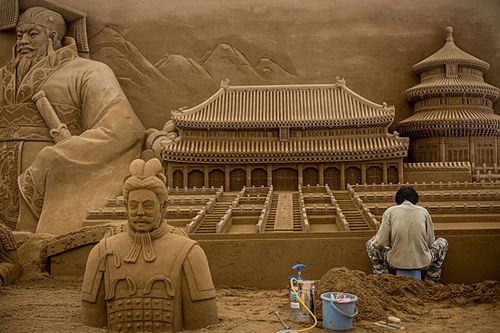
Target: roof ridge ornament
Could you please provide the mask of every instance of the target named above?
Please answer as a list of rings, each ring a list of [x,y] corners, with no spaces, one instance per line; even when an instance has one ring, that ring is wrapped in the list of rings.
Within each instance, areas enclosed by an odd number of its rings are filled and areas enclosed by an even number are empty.
[[[446,29],[447,30],[447,34],[446,41],[449,42],[454,42],[453,39],[453,27],[451,26],[447,26]]]
[[[227,89],[229,88],[229,82],[230,82],[229,78],[227,78],[222,80],[221,80],[220,84],[220,88]]]
[[[336,77],[335,79],[337,87],[338,86],[345,86],[346,84],[346,82],[344,78]]]

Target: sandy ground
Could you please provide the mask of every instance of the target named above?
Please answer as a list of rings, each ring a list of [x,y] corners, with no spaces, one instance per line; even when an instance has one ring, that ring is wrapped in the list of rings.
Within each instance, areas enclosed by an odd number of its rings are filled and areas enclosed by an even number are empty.
[[[85,327],[80,322],[80,281],[56,281],[47,277],[24,282],[0,289],[0,332],[18,333],[55,332],[105,332],[105,330]],[[208,328],[190,332],[224,332],[245,333],[278,332],[282,327],[273,312],[277,310],[287,318],[287,289],[260,291],[249,289],[219,288],[218,295],[219,324]],[[411,314],[399,314],[407,331],[414,332],[500,332],[500,302],[452,306],[450,302],[424,302],[418,305]],[[383,332],[391,330],[374,326],[368,319],[355,322],[354,332]],[[316,328],[308,332],[326,332],[322,329]],[[301,327],[287,321],[293,328]]]

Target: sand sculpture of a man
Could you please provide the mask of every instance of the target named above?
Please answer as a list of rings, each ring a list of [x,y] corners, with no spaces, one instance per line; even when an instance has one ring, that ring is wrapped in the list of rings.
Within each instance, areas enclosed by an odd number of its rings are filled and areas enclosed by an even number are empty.
[[[139,156],[144,135],[144,129],[132,109],[111,69],[104,64],[79,57],[74,38],[65,37],[66,29],[65,19],[58,13],[41,7],[31,7],[21,14],[17,26],[17,38],[10,61],[0,71],[0,173],[0,222],[21,230],[61,234],[80,228],[86,210],[102,203],[106,197],[115,196],[120,190],[122,178],[130,161]]]
[[[107,326],[109,330],[128,332],[167,332],[198,328],[217,323],[216,295],[206,257],[200,246],[176,228],[168,225],[163,219],[167,196],[167,191],[160,161],[153,158],[146,163],[139,159],[133,161],[130,166],[130,177],[126,179],[123,188],[123,194],[128,214],[128,231],[104,239],[92,249],[87,261],[82,290],[84,323],[90,326]]]

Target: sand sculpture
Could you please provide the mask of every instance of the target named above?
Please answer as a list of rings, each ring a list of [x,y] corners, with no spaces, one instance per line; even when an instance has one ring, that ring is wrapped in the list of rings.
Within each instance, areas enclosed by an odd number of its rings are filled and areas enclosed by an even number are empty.
[[[485,82],[483,77],[489,70],[490,64],[469,54],[457,47],[453,40],[453,27],[447,27],[447,35],[445,44],[442,48],[413,66],[413,71],[420,75],[421,83],[405,91],[407,97],[414,107],[414,114],[399,123],[398,128],[402,135],[410,137],[410,159],[414,162],[469,162],[473,165],[483,165],[492,166],[500,163],[500,116],[494,113],[493,104],[500,94],[500,89]]]
[[[18,261],[17,256],[17,249],[16,242],[13,235],[11,230],[4,224],[0,223],[0,286],[10,284],[21,272],[21,267]]]
[[[110,330],[131,332],[142,331],[164,332],[203,327],[217,322],[216,295],[206,257],[200,246],[177,229],[166,224],[163,219],[163,212],[166,206],[167,191],[160,161],[152,158],[146,163],[142,160],[134,160],[130,166],[130,175],[124,183],[123,192],[129,219],[127,232],[104,238],[92,250],[88,259],[82,289],[84,323],[91,326],[107,326]]]
[[[17,25],[17,40],[13,48],[13,55],[5,67],[0,69],[0,164],[1,176],[7,180],[0,185],[0,222],[18,230],[60,234],[79,229],[87,209],[120,191],[121,178],[131,160],[139,156],[142,146],[144,129],[135,115],[111,69],[104,64],[79,57],[78,52],[88,52],[84,14],[70,11],[66,8],[59,13],[42,7],[30,7],[17,18],[17,11],[10,11],[8,2],[0,24],[0,29],[7,29]],[[65,36],[68,27],[75,38]]]

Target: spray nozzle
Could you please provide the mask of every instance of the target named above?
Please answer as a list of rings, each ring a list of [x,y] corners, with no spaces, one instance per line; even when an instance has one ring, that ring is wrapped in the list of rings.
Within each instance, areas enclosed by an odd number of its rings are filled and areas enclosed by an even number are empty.
[[[294,264],[296,265],[292,266],[292,269],[297,270],[297,276],[300,281],[301,278],[301,273],[302,269],[306,268],[308,266],[304,264],[300,264],[300,263],[298,264]]]

